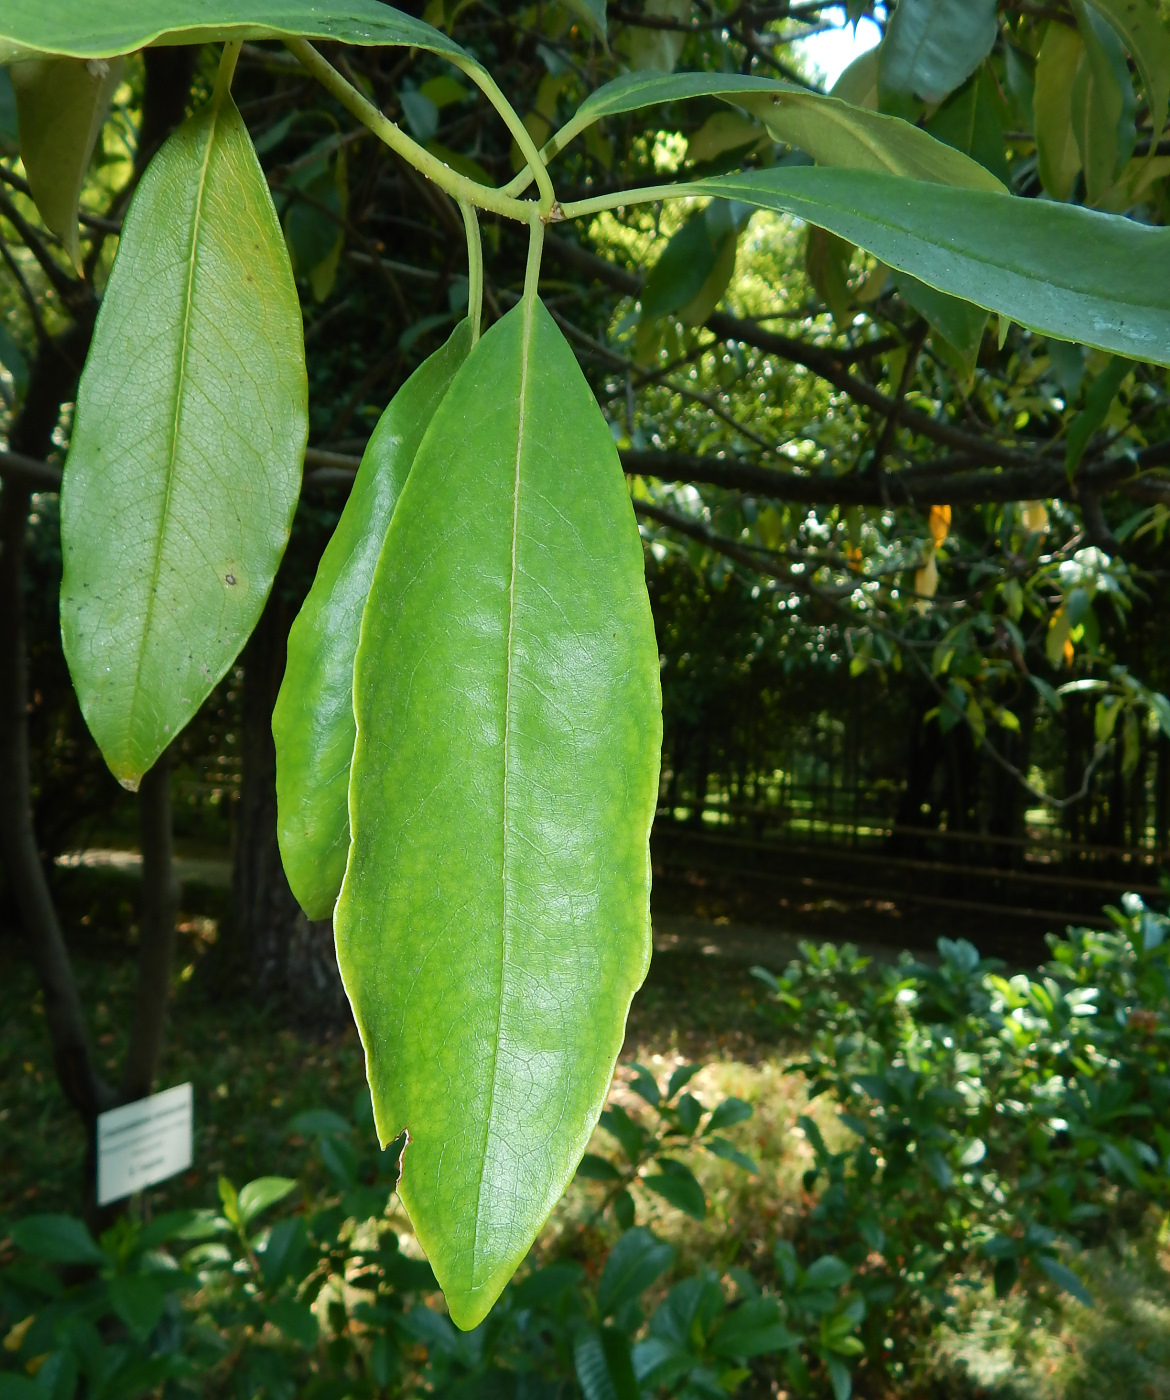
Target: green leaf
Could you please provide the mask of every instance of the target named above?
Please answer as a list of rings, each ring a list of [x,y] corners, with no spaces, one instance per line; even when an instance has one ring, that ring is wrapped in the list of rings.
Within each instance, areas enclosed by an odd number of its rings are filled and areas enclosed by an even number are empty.
[[[718,1131],[750,1119],[753,1115],[753,1107],[739,1098],[733,1096],[725,1099],[714,1109],[706,1126],[705,1132]]]
[[[246,1226],[258,1215],[290,1194],[297,1186],[296,1180],[282,1177],[270,1176],[255,1179],[242,1187],[239,1193],[238,1202],[240,1216],[242,1225]]]
[[[804,91],[784,91],[768,96],[745,95],[737,100],[762,121],[773,138],[801,148],[820,165],[889,172],[910,178],[979,189],[1003,190],[1002,182],[975,159],[905,120]]]
[[[633,1370],[629,1340],[613,1327],[594,1328],[586,1327],[577,1334],[573,1347],[575,1371],[585,1400],[639,1400],[641,1391]]]
[[[1038,1255],[1035,1260],[1045,1274],[1062,1290],[1087,1307],[1093,1307],[1093,1298],[1078,1275],[1058,1260],[1048,1255]]]
[[[1067,472],[1071,475],[1078,464],[1090,439],[1103,423],[1124,379],[1133,367],[1131,361],[1115,356],[1109,364],[1093,381],[1085,395],[1084,407],[1071,419],[1067,433],[1065,463]]]
[[[295,1269],[308,1243],[307,1227],[303,1218],[296,1217],[279,1221],[272,1227],[260,1257],[261,1273],[266,1290],[274,1290]]]
[[[116,778],[131,789],[191,717],[234,660],[258,619],[284,549],[297,499],[307,430],[307,385],[299,302],[269,190],[240,116],[229,98],[201,110],[171,136],[150,164],[130,206],[79,390],[76,420],[62,485],[61,530],[64,567],[60,608],[64,649],[86,721]]]
[[[147,6],[139,0],[102,0],[101,5],[79,5],[73,0],[6,0],[0,19],[0,64],[33,52],[95,58],[126,54],[157,42],[193,44],[230,40],[254,41],[294,36],[360,45],[397,45],[421,48],[439,53],[463,55],[463,50],[439,30],[375,0],[240,0],[154,0]]]
[[[861,246],[886,263],[934,287],[1047,334],[1160,364],[1170,363],[1170,284],[1161,273],[1170,254],[1170,231],[1090,210],[989,192],[932,185],[869,172],[801,167],[779,167],[700,180],[674,187],[680,193],[718,195],[797,215]]]
[[[935,348],[954,368],[964,382],[969,383],[973,375],[988,317],[986,312],[970,303],[941,293],[905,273],[894,273],[893,280],[904,300],[923,317],[931,327],[931,340]]]
[[[586,1153],[582,1158],[576,1173],[577,1179],[592,1180],[611,1182],[621,1179],[621,1174],[614,1165],[607,1160],[591,1153]]]
[[[332,1110],[319,1108],[304,1111],[296,1115],[289,1121],[288,1128],[289,1132],[309,1137],[318,1137],[349,1134],[353,1126],[346,1118]],[[341,528],[340,520],[337,529]],[[343,511],[342,522],[345,517]]]
[[[447,342],[412,374],[383,413],[367,445],[347,503],[323,555],[312,587],[290,631],[285,674],[273,713],[279,844],[285,871],[295,897],[312,920],[330,917],[342,882],[349,846],[348,786],[356,729],[353,714],[353,666],[365,603],[386,532],[426,428],[470,348],[470,323],[463,321]]]
[[[62,1214],[46,1214],[28,1217],[15,1223],[10,1232],[13,1243],[27,1254],[54,1263],[77,1264],[103,1264],[108,1262],[105,1252],[99,1247],[82,1221]]]
[[[852,1276],[852,1271],[846,1263],[836,1256],[831,1254],[821,1256],[809,1266],[805,1276],[804,1287],[809,1290],[830,1289],[835,1290],[848,1283]]]
[[[995,77],[989,65],[984,63],[969,80],[939,107],[926,124],[926,128],[933,136],[969,156],[987,169],[1006,187],[1011,179],[1004,148],[1004,129],[1000,114],[1005,104],[1000,96]]]
[[[17,155],[19,151],[19,139],[16,98],[8,68],[0,68],[0,153],[7,155]]]
[[[1068,200],[1081,165],[1081,158],[1072,121],[1072,92],[1077,71],[1084,54],[1084,45],[1078,32],[1061,23],[1049,22],[1037,57],[1033,102],[1039,176],[1044,189],[1054,200]]]
[[[604,45],[608,45],[607,32],[607,12],[606,0],[563,0],[566,8],[594,34]]]
[[[675,1207],[696,1220],[703,1220],[706,1216],[706,1202],[702,1187],[689,1168],[682,1163],[671,1159],[659,1159],[662,1172],[641,1178],[641,1184],[666,1200]]]
[[[739,221],[727,201],[716,200],[689,218],[671,238],[649,274],[641,295],[642,315],[648,319],[675,312],[688,325],[702,325],[723,295],[734,271]]]
[[[348,205],[348,190],[345,154],[344,149],[335,152],[331,159],[312,164],[297,172],[290,184],[291,197],[284,218],[284,230],[294,274],[308,281],[315,300],[324,301],[333,287],[344,242],[344,223]]]
[[[670,1100],[696,1076],[702,1069],[702,1065],[692,1064],[681,1064],[673,1071],[668,1082],[665,1099]]]
[[[15,392],[19,398],[23,398],[28,386],[28,364],[22,349],[16,340],[4,326],[0,323],[0,363],[10,374]]]
[[[108,1284],[110,1302],[114,1311],[135,1338],[141,1342],[150,1336],[163,1314],[167,1299],[166,1278],[157,1273],[114,1276]]]
[[[848,1366],[839,1357],[832,1355],[826,1355],[823,1359],[832,1384],[834,1400],[849,1400],[852,1393],[852,1376]]]
[[[124,65],[121,59],[88,63],[74,59],[33,59],[13,64],[9,71],[16,101],[21,155],[33,199],[47,227],[61,238],[71,262],[80,273],[81,259],[78,226],[78,208],[81,189],[111,99],[120,81]]]
[[[602,1113],[599,1120],[602,1127],[618,1140],[628,1160],[633,1164],[639,1162],[646,1139],[644,1130],[638,1125],[620,1105],[614,1104]]]
[[[1087,202],[1098,205],[1133,153],[1136,136],[1135,119],[1136,101],[1122,46],[1110,27],[1084,4],[1078,4],[1074,7],[1085,49],[1074,79],[1071,98],[1072,122],[1084,172]]]
[[[1000,189],[999,182],[976,162],[905,121],[780,81],[737,75],[702,73],[659,74],[634,72],[615,79],[588,96],[564,131],[555,149],[561,149],[586,126],[600,118],[656,104],[699,97],[717,97],[751,111],[763,121],[774,138],[799,146],[821,164],[887,171],[915,178],[988,189]]]
[[[997,26],[995,0],[898,0],[879,51],[881,90],[896,94],[912,94],[929,102],[939,102],[964,82],[987,55],[995,41]]]
[[[660,711],[658,652],[646,590],[641,543],[613,438],[571,350],[543,305],[524,301],[491,327],[468,356],[427,430],[388,530],[362,623],[353,681],[357,735],[350,786],[351,852],[335,915],[339,962],[363,1040],[380,1141],[409,1130],[399,1191],[458,1325],[470,1328],[484,1317],[575,1172],[608,1091],[631,997],[645,975],[650,950],[648,836],[657,796]]]
[[[1091,5],[1107,20],[1122,41],[1132,57],[1145,87],[1153,130],[1152,144],[1156,144],[1165,124],[1170,93],[1170,32],[1155,0],[1088,0]]]
[[[738,1149],[727,1139],[720,1137],[715,1137],[706,1142],[707,1148],[713,1155],[732,1163],[754,1174],[758,1174],[758,1168],[752,1159]]]
[[[761,1296],[747,1300],[731,1311],[720,1324],[710,1339],[710,1351],[716,1356],[728,1359],[750,1358],[767,1353],[790,1349],[799,1343],[799,1337],[781,1324],[778,1300],[772,1296]]]
[[[853,60],[841,73],[831,89],[831,95],[857,106],[876,111],[879,106],[879,76],[880,60],[878,47],[866,51]]]
[[[644,1226],[627,1229],[613,1247],[606,1261],[598,1288],[597,1300],[598,1316],[607,1318],[630,1302],[634,1301],[671,1266],[675,1252],[673,1246],[657,1239]]]
[[[268,1317],[290,1341],[304,1348],[311,1348],[316,1345],[319,1334],[319,1324],[309,1304],[289,1299],[279,1299],[266,1305],[265,1311]]]

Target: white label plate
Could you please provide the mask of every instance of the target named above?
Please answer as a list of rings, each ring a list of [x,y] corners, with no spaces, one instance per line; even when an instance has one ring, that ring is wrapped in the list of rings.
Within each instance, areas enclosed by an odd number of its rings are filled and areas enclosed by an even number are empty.
[[[192,1160],[193,1101],[191,1083],[187,1083],[100,1114],[97,1123],[98,1173],[97,1191],[98,1204],[103,1206],[161,1181],[191,1166]]]

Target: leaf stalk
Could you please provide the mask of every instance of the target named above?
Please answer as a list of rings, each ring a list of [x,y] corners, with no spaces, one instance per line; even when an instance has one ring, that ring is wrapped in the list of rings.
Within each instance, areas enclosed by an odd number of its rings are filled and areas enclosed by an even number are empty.
[[[456,200],[462,199],[475,206],[520,222],[528,223],[537,204],[529,200],[519,200],[458,173],[411,138],[386,116],[322,57],[308,41],[298,38],[284,39],[285,47],[301,62],[304,68],[359,121],[392,150]]]
[[[465,226],[468,252],[468,315],[470,320],[471,342],[474,347],[480,336],[482,317],[483,285],[483,265],[482,246],[477,218],[473,205],[461,199],[459,203]]]

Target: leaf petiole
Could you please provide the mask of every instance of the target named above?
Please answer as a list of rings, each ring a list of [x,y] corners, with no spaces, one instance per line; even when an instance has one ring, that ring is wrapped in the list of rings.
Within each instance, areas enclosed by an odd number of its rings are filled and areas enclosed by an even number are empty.
[[[540,213],[547,218],[555,202],[555,194],[551,180],[546,168],[547,163],[521,119],[490,75],[475,63],[449,54],[449,61],[458,68],[478,86],[506,124],[527,164],[521,175],[525,178],[520,188],[524,190],[534,177],[538,188]],[[506,190],[512,194],[510,185]]]
[[[286,47],[300,62],[304,68],[358,120],[397,154],[453,197],[508,218],[527,223],[536,204],[528,200],[519,200],[458,173],[412,139],[370,102],[304,39],[291,38],[284,40]]]
[[[229,93],[236,66],[242,47],[242,41],[230,41],[224,45],[212,95],[212,105],[218,109]]]
[[[545,228],[545,223],[535,212],[535,205],[532,205],[534,212],[530,220],[530,240],[524,286],[524,301],[529,313],[538,295],[538,287]]]
[[[468,253],[468,313],[471,331],[471,342],[473,346],[479,339],[482,317],[483,283],[483,265],[482,246],[477,217],[473,206],[462,198],[459,203],[466,230]]]

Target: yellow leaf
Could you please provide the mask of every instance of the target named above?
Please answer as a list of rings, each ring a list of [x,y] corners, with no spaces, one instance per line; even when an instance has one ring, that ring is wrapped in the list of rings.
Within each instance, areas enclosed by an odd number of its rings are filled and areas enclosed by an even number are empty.
[[[942,545],[950,532],[952,516],[950,505],[933,505],[930,510],[929,521],[929,531],[936,546]]]
[[[1062,649],[1062,655],[1066,667],[1071,667],[1074,657],[1074,648],[1071,639],[1066,639]]]
[[[1044,502],[1039,500],[1030,500],[1022,503],[1021,512],[1021,521],[1026,529],[1032,532],[1041,533],[1047,530],[1049,522],[1048,513]]]
[[[927,598],[933,597],[937,591],[939,576],[936,560],[932,553],[924,566],[917,570],[915,576],[915,590],[918,595]]]
[[[13,1326],[3,1339],[3,1346],[6,1351],[18,1352],[28,1331],[35,1319],[35,1314],[31,1314]]]

